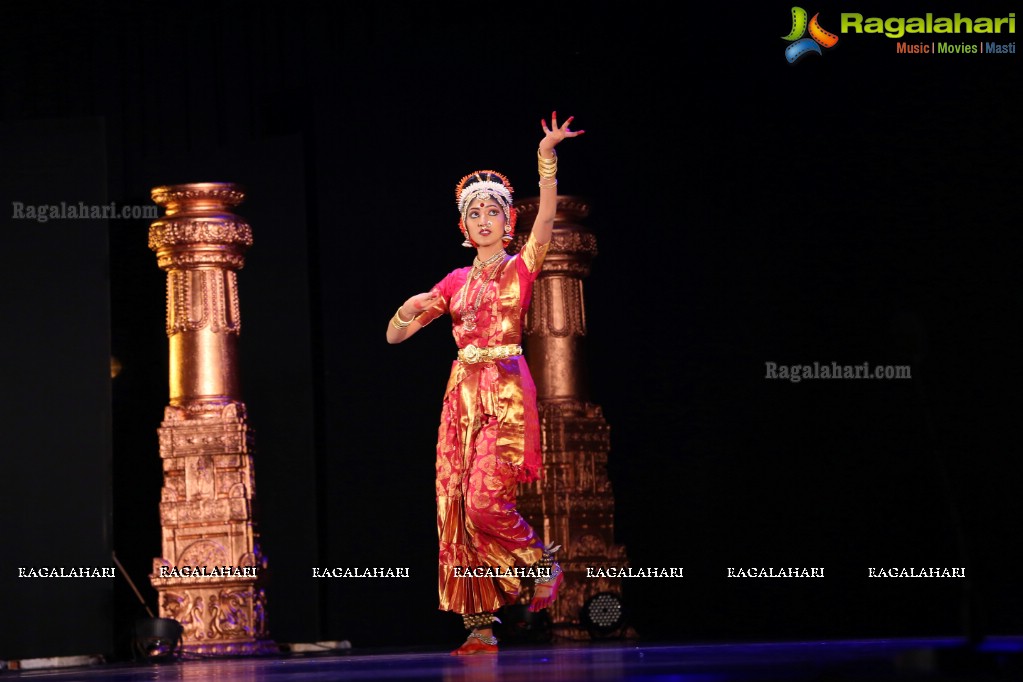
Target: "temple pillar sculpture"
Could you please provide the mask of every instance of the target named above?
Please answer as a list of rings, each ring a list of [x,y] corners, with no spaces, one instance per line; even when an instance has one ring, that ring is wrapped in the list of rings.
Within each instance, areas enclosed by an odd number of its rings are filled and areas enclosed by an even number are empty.
[[[241,324],[236,271],[243,267],[245,250],[252,244],[252,229],[242,218],[230,212],[245,196],[241,188],[231,183],[196,183],[153,188],[152,201],[165,208],[165,216],[150,224],[148,245],[156,254],[159,267],[167,273],[166,329],[170,348],[170,401],[158,432],[164,476],[160,507],[162,557],[154,559],[150,581],[158,593],[160,617],[177,619],[184,628],[182,647],[185,652],[240,655],[276,652],[277,646],[268,639],[264,583],[267,564],[261,552],[254,518],[255,486],[252,433],[240,395],[237,347]]]
[[[582,279],[589,275],[591,262],[597,254],[596,237],[580,223],[589,215],[589,205],[580,197],[559,196],[552,242],[534,287],[532,302],[526,318],[525,355],[536,385],[541,425],[544,468],[541,482],[521,486],[518,501],[519,509],[548,545],[552,542],[563,545],[557,556],[566,576],[557,601],[550,609],[551,620],[573,637],[587,637],[580,625],[580,610],[588,598],[602,592],[621,592],[621,578],[586,577],[586,567],[625,568],[628,564],[624,547],[614,541],[614,498],[607,472],[610,430],[599,406],[590,402],[582,353],[587,324]],[[537,198],[517,202],[519,225],[532,225],[538,208]],[[519,234],[516,246],[523,245],[527,234]]]

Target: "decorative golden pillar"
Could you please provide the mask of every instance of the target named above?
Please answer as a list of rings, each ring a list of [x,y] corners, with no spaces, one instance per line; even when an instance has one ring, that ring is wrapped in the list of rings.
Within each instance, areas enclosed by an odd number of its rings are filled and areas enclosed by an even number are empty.
[[[159,267],[167,273],[167,332],[170,348],[170,401],[158,432],[164,476],[160,509],[163,557],[154,559],[151,581],[159,595],[159,616],[178,620],[184,626],[183,649],[194,653],[237,654],[269,653],[278,650],[267,634],[264,586],[266,563],[260,549],[254,521],[255,494],[252,438],[239,388],[237,342],[241,327],[236,272],[244,266],[244,253],[253,242],[250,225],[229,211],[245,199],[241,188],[231,183],[197,183],[153,188],[152,201],[165,208],[165,216],[150,225],[148,246],[156,253]]]
[[[621,592],[621,578],[586,577],[586,568],[625,568],[628,564],[624,547],[614,542],[614,498],[608,475],[609,429],[600,407],[589,402],[582,348],[587,329],[582,279],[589,275],[591,262],[597,254],[596,237],[580,223],[589,213],[589,205],[579,197],[563,196],[559,198],[553,237],[540,275],[535,284],[526,322],[526,357],[537,388],[542,434],[544,481],[521,487],[518,507],[536,529],[542,529],[545,542],[563,545],[557,556],[566,575],[558,599],[549,612],[554,623],[571,630],[572,637],[588,636],[579,626],[581,608],[588,598],[600,592]],[[538,209],[538,198],[517,202],[520,225],[531,225]],[[519,247],[525,242],[526,234],[517,237]]]

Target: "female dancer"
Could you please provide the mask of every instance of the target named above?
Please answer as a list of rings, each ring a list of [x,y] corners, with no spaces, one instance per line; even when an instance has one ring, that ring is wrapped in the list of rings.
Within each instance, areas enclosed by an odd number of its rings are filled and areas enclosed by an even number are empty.
[[[522,327],[532,290],[551,239],[557,204],[557,158],[554,147],[564,139],[584,133],[570,130],[571,117],[559,126],[554,112],[550,126],[542,120],[543,137],[538,147],[539,205],[535,221],[524,247],[512,257],[503,248],[514,236],[516,211],[512,206],[512,188],[505,176],[492,170],[480,170],[463,177],[455,189],[465,246],[477,249],[473,265],[452,271],[428,292],[412,296],[399,307],[387,326],[387,342],[400,344],[443,313],[451,313],[458,354],[452,368],[443,403],[437,448],[436,485],[439,540],[439,609],[461,614],[470,637],[453,655],[497,653],[497,640],[491,630],[499,607],[517,601],[522,572],[536,577],[531,612],[553,605],[564,575],[552,554],[558,548],[546,548],[516,509],[517,484],[537,480],[541,469],[540,437],[535,388],[522,353]]]

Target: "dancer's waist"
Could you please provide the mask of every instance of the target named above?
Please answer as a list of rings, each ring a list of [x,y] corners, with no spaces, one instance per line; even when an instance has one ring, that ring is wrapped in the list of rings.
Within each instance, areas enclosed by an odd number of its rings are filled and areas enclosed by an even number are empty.
[[[464,348],[458,350],[458,360],[464,364],[474,364],[484,362],[489,362],[522,354],[522,349],[521,345],[515,344],[508,344],[490,347],[478,347],[473,344],[469,344]]]

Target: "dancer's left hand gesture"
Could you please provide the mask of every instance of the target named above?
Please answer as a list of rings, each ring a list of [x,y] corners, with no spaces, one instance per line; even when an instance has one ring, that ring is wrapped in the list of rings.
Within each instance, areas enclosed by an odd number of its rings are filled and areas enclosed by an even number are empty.
[[[558,125],[557,112],[552,112],[550,127],[545,119],[542,119],[541,123],[545,136],[541,141],[539,146],[540,152],[546,156],[546,152],[551,152],[558,143],[567,138],[575,137],[584,133],[584,130],[572,131],[569,127],[575,116],[569,116],[561,126]]]

